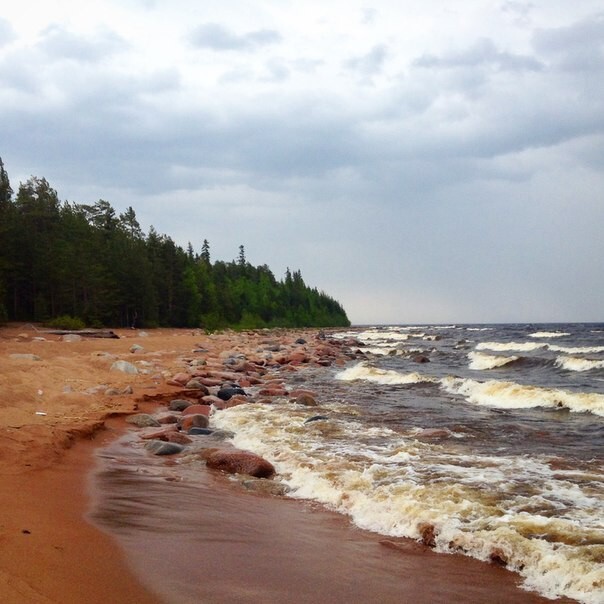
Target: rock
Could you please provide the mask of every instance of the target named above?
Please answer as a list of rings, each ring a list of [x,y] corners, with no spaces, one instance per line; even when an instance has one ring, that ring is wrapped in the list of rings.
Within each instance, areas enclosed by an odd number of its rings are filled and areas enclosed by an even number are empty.
[[[209,417],[211,410],[210,406],[201,404],[193,404],[182,411],[183,416],[199,414]]]
[[[135,353],[142,353],[144,352],[144,348],[141,346],[137,344],[133,344],[130,348],[130,352],[134,354]]]
[[[165,435],[165,439],[167,442],[171,442],[184,445],[193,442],[191,438],[184,434],[180,432],[170,432]]]
[[[307,341],[303,338],[298,338],[295,342],[296,344],[303,345],[307,343]]]
[[[289,489],[286,485],[270,480],[262,478],[248,478],[240,481],[241,485],[248,490],[264,495],[279,496],[285,496]]]
[[[170,402],[168,407],[170,411],[174,411],[181,412],[193,404],[189,401],[182,399],[174,399]]]
[[[418,526],[418,530],[421,536],[421,540],[423,544],[429,547],[435,547],[436,543],[435,539],[436,537],[436,530],[434,525],[427,523],[422,523]]]
[[[62,342],[63,341],[68,342],[72,342],[81,341],[82,337],[80,335],[76,334],[66,334],[61,337]]]
[[[140,438],[144,440],[162,440],[166,441],[168,434],[176,433],[177,427],[176,425],[169,425],[158,430],[154,430],[140,435]]]
[[[420,354],[415,354],[409,359],[412,361],[418,363],[426,363],[430,362],[429,358],[424,355]]]
[[[205,458],[207,466],[212,469],[218,470],[232,474],[244,474],[260,478],[269,478],[275,475],[275,468],[270,462],[255,454],[247,451],[235,450],[208,449],[204,451],[202,457]]]
[[[209,428],[209,419],[206,415],[196,414],[194,415],[190,415],[184,416],[179,420],[178,424],[183,431],[187,432],[194,427]]]
[[[430,428],[422,429],[416,436],[419,438],[448,438],[452,436],[452,433],[448,429]]]
[[[491,552],[489,556],[489,560],[493,563],[502,566],[507,566],[508,562],[508,557],[505,553],[501,548],[494,548]]]
[[[161,426],[160,422],[148,414],[140,413],[142,414],[138,414],[132,415],[126,418],[126,422],[135,425],[139,427],[159,427]]]
[[[128,362],[119,360],[113,363],[110,369],[112,371],[118,371],[130,374],[138,374],[139,372],[137,368],[132,364]]]
[[[179,372],[172,376],[171,381],[183,386],[188,382],[191,378],[190,374],[182,372]]]
[[[202,391],[205,395],[209,394],[209,391],[207,387],[199,380],[195,378],[188,380],[188,382],[184,385],[188,389],[193,389]]]
[[[209,435],[213,434],[214,430],[213,429],[194,426],[187,431],[187,434],[192,435]]]
[[[303,393],[298,395],[295,399],[293,399],[295,403],[305,406],[314,407],[319,406],[316,400],[311,394]]]
[[[222,400],[226,401],[235,395],[246,395],[244,390],[238,386],[226,386],[228,387],[223,387],[218,391],[217,396]]]
[[[165,413],[158,415],[156,418],[159,423],[163,425],[177,424],[179,419],[177,416],[172,413]]]
[[[167,442],[160,440],[152,440],[146,443],[145,448],[151,452],[156,455],[171,455],[179,453],[184,450],[184,446],[180,444],[171,442]]]
[[[304,421],[304,424],[306,424],[317,421],[325,420],[329,420],[329,417],[324,415],[316,415],[309,418]]]
[[[21,360],[38,361],[42,361],[41,357],[38,356],[34,354],[16,353],[10,355],[11,360],[12,359]]]

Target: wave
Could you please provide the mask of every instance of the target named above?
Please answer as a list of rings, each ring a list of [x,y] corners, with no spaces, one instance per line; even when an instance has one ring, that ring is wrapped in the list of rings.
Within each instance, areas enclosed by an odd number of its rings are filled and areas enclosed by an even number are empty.
[[[531,342],[483,342],[476,345],[476,350],[488,350],[502,352],[512,351],[521,352],[528,352],[546,348],[548,344]]]
[[[555,365],[564,370],[582,372],[597,369],[604,369],[604,360],[584,359],[586,358],[562,356],[557,358],[555,361]]]
[[[441,380],[442,387],[449,393],[463,396],[467,401],[478,405],[506,409],[525,409],[542,407],[559,409],[564,408],[574,412],[588,412],[604,417],[604,395],[595,393],[573,393],[562,390],[534,386],[522,385],[512,382],[492,380],[481,382],[475,380],[452,377],[446,377]]]
[[[567,336],[572,335],[568,332],[561,332],[555,331],[557,332],[540,331],[542,332],[536,332],[528,335],[529,337],[538,338],[553,338]]]
[[[499,352],[531,352],[537,350],[547,350],[569,354],[594,354],[604,352],[604,346],[568,347],[539,342],[482,342],[476,345],[476,350],[489,350]]]
[[[425,527],[431,527],[435,549],[442,552],[459,552],[486,561],[496,552],[507,562],[507,567],[523,576],[525,586],[551,598],[566,596],[591,604],[600,602],[604,571],[589,543],[601,543],[603,536],[598,498],[587,489],[555,473],[545,460],[516,456],[489,456],[457,453],[442,441],[437,445],[402,436],[386,428],[370,428],[360,423],[335,416],[328,422],[314,424],[311,429],[304,421],[308,411],[279,405],[243,405],[215,414],[217,428],[234,431],[234,446],[253,451],[274,463],[280,480],[287,485],[292,498],[313,500],[349,517],[358,527],[388,536],[423,539]],[[551,518],[551,511],[564,509],[564,516]]]
[[[469,368],[475,370],[488,370],[501,367],[519,360],[520,357],[516,356],[498,356],[490,355],[478,352],[471,352],[467,355],[471,362],[470,363]]]
[[[365,363],[359,363],[337,374],[336,379],[343,381],[348,381],[361,380],[384,385],[395,385],[414,384],[426,382],[437,382],[438,380],[429,376],[420,374],[416,372],[403,374],[392,370],[384,370],[369,366]]]

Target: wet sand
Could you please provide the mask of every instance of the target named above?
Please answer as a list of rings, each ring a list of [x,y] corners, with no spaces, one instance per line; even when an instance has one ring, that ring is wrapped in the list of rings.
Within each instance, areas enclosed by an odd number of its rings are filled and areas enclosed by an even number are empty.
[[[219,352],[255,346],[257,340],[240,334],[210,338],[188,330],[156,330],[144,338],[132,330],[117,331],[122,338],[65,342],[59,336],[36,332],[31,326],[11,326],[0,329],[0,592],[0,600],[9,604],[33,602],[138,602],[172,601],[173,588],[158,585],[159,569],[170,564],[170,549],[184,547],[177,534],[148,532],[142,540],[132,535],[121,544],[91,524],[86,516],[91,504],[88,484],[96,450],[118,437],[124,423],[113,419],[140,410],[143,395],[170,391],[166,377],[179,370],[181,357],[203,344],[219,362]],[[189,570],[202,575],[205,602],[401,601],[541,602],[545,600],[516,588],[518,578],[505,570],[462,557],[438,555],[415,543],[390,541],[352,528],[346,519],[301,502],[264,497],[247,493],[208,472],[204,495],[183,485],[175,485],[181,497],[193,497],[200,501],[198,523],[204,530],[196,531]],[[133,375],[110,371],[111,362],[117,358],[132,362],[136,359],[153,366],[154,373]],[[36,354],[40,360],[10,357],[14,354]],[[132,343],[143,345],[144,352],[131,354]],[[131,387],[131,394],[109,393],[109,386],[121,392]]]

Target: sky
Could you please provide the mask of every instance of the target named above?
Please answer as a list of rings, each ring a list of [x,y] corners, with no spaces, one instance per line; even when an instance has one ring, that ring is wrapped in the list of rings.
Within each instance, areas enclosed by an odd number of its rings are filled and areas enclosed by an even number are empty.
[[[87,204],[107,199],[119,213],[132,205],[143,230],[154,229],[199,252],[204,238],[210,242],[212,260],[234,260],[243,244],[249,263],[268,264],[279,279],[288,268],[300,269],[306,282],[340,300],[353,324],[604,321],[604,6],[601,0],[447,0],[304,0],[170,0],[27,1],[5,3],[0,14],[0,154],[14,190],[32,175],[46,178],[62,200]]]

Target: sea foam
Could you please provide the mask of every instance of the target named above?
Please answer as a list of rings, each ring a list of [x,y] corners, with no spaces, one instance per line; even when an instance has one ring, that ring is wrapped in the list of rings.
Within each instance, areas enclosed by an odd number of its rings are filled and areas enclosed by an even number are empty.
[[[510,363],[517,361],[520,358],[516,356],[497,356],[473,351],[468,354],[468,357],[471,361],[469,365],[470,369],[477,370],[487,370],[502,367]]]

